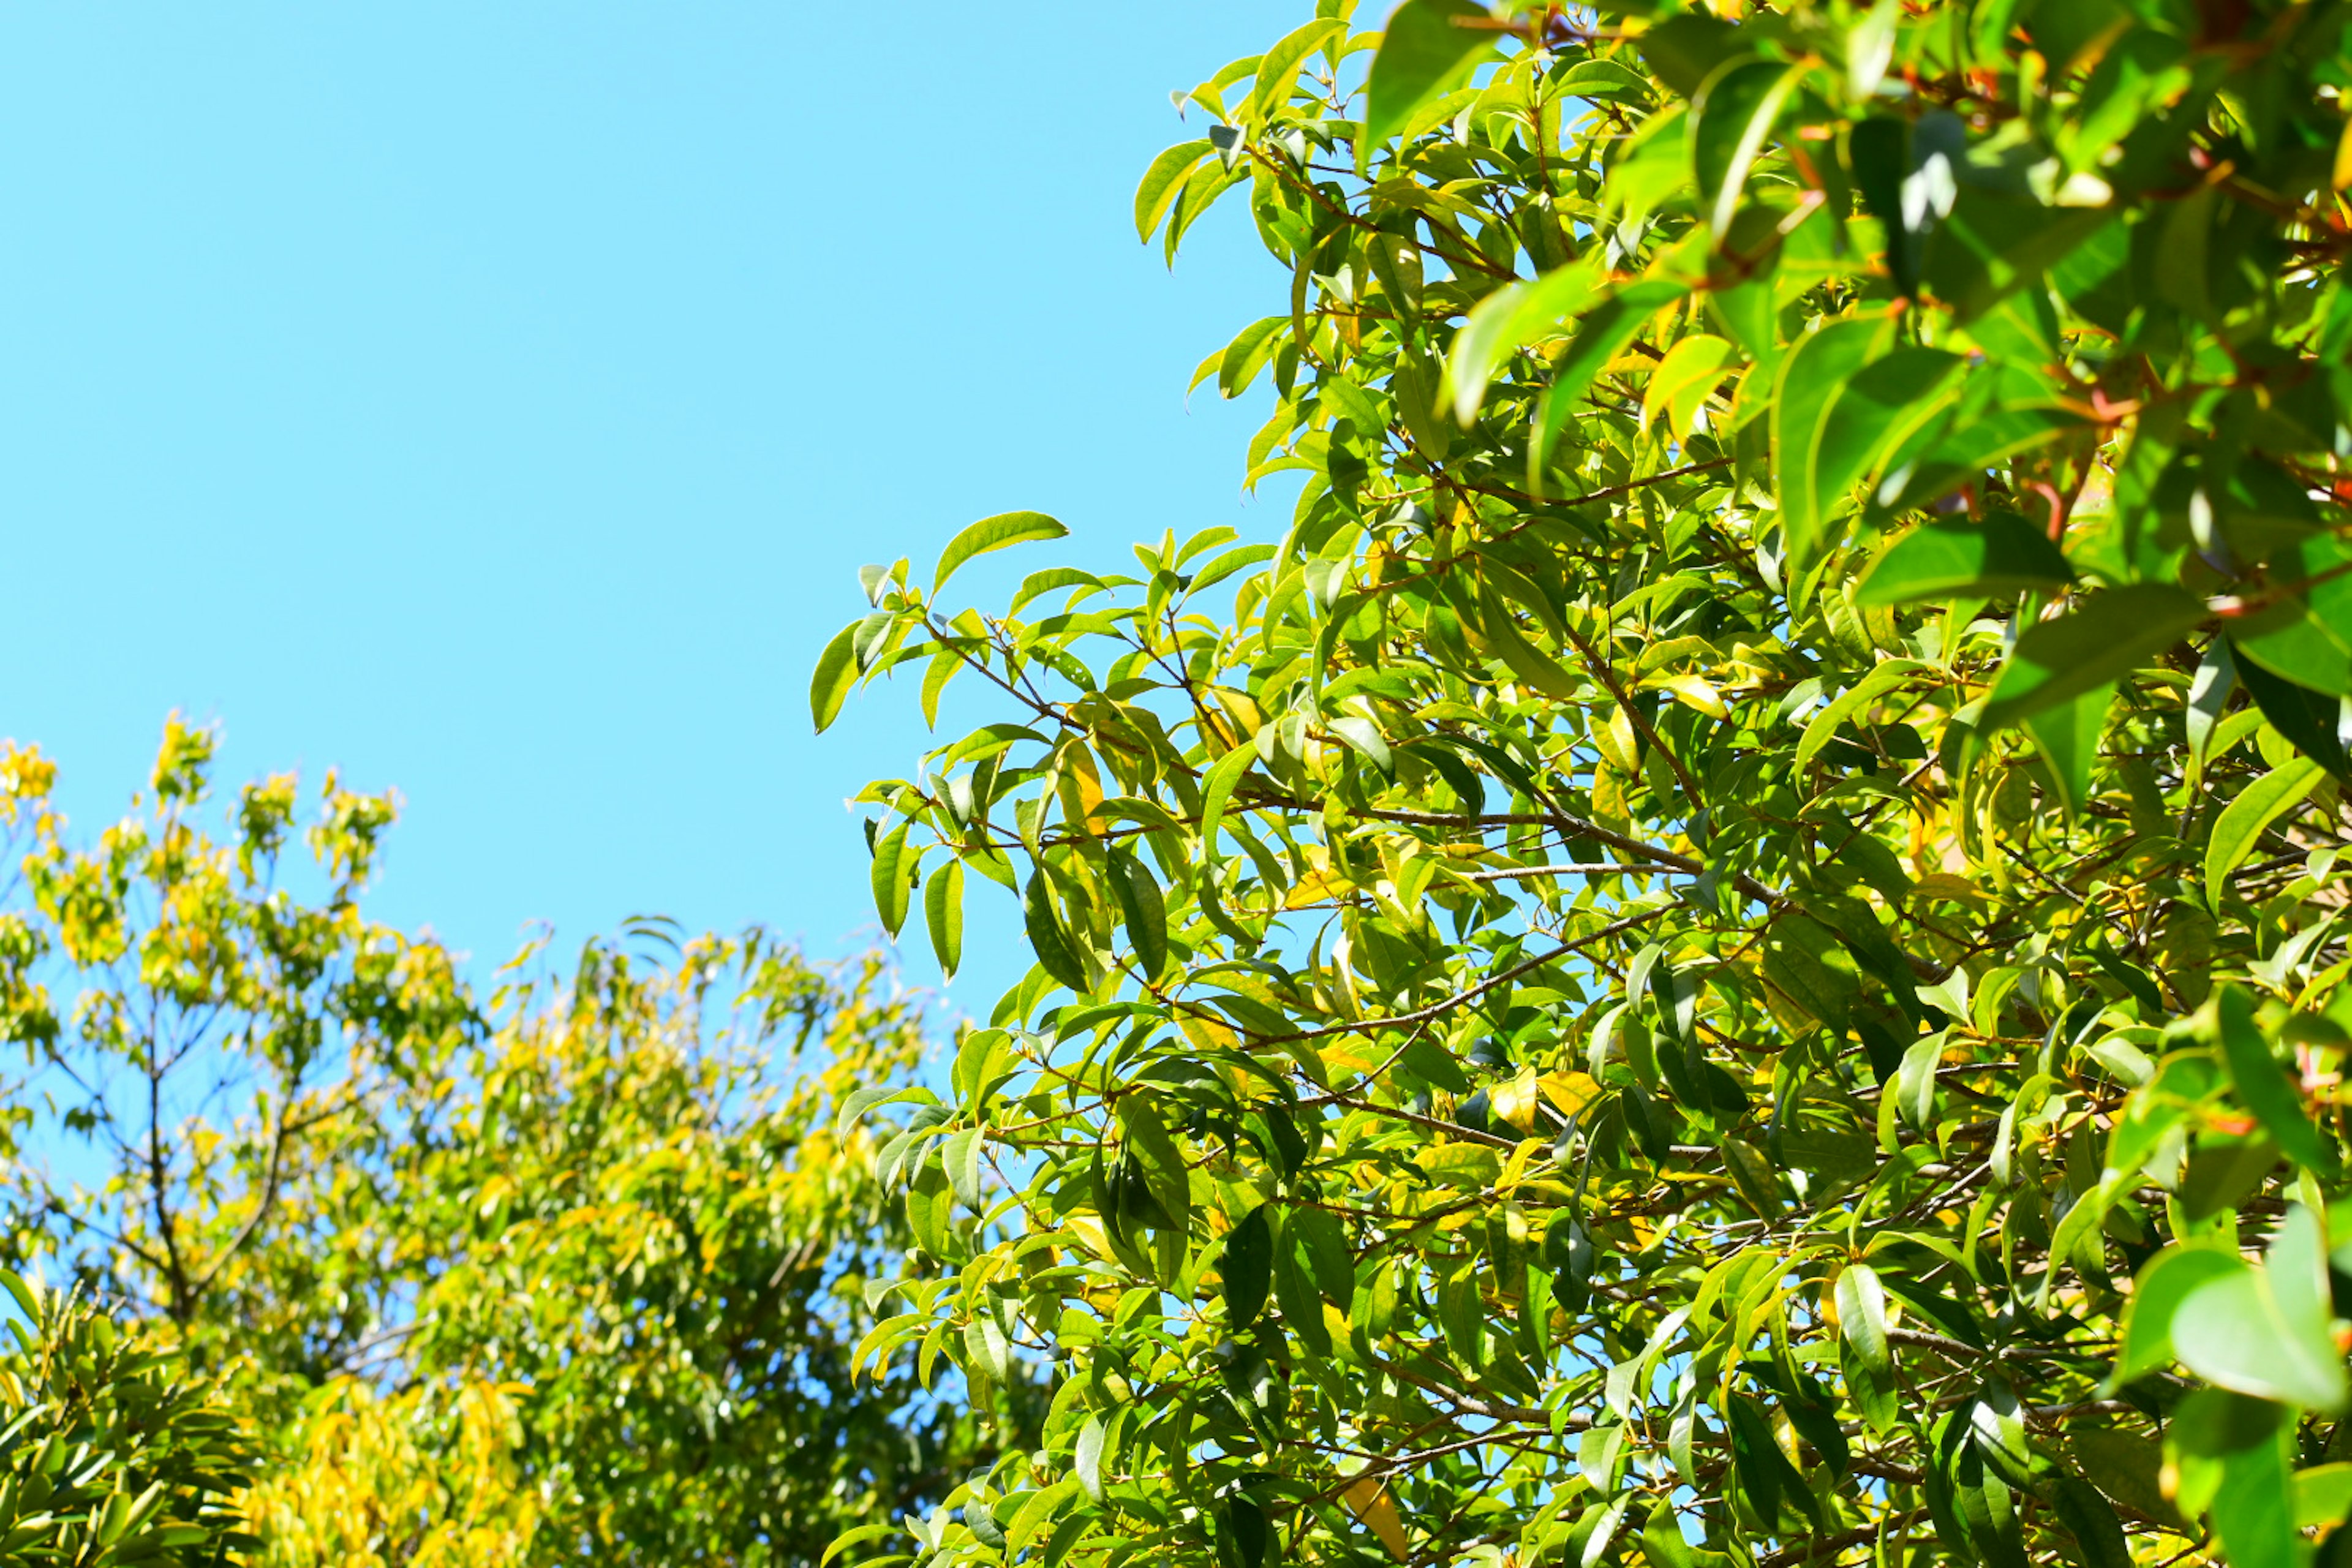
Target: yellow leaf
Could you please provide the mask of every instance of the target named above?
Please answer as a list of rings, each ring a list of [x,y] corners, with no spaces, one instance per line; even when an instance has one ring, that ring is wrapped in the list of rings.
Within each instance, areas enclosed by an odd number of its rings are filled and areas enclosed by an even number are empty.
[[[1587,1073],[1578,1071],[1548,1073],[1539,1080],[1544,1098],[1564,1115],[1573,1116],[1602,1092],[1601,1086]]]
[[[1513,1079],[1496,1088],[1489,1098],[1494,1114],[1511,1125],[1525,1131],[1530,1126],[1538,1100],[1538,1087],[1537,1075],[1532,1068],[1523,1068]]]
[[[1522,1184],[1530,1164],[1549,1149],[1549,1142],[1541,1137],[1531,1137],[1522,1141],[1514,1148],[1495,1184],[1498,1193],[1513,1191]]]
[[[1357,885],[1345,877],[1322,869],[1313,869],[1293,885],[1285,901],[1285,907],[1291,910],[1299,910],[1319,903],[1339,899],[1354,890]]]
[[[1948,900],[1983,903],[1990,901],[1986,894],[1962,877],[1945,871],[1935,871],[1919,878],[1912,888],[1913,901]]]
[[[1119,1261],[1111,1246],[1101,1220],[1092,1214],[1073,1215],[1065,1222],[1066,1228],[1077,1236],[1087,1247],[1107,1262],[1116,1263]]]
[[[1695,675],[1678,675],[1665,678],[1656,682],[1686,705],[1715,718],[1727,718],[1730,710],[1717,689],[1706,679]]]
[[[1669,428],[1677,438],[1686,437],[1700,406],[1723,375],[1725,363],[1733,356],[1733,346],[1722,338],[1699,333],[1678,342],[1652,374],[1645,392],[1641,423],[1645,428],[1663,408],[1669,413]]]
[[[1411,1553],[1399,1514],[1384,1482],[1363,1477],[1351,1484],[1342,1495],[1352,1514],[1373,1531],[1391,1555],[1399,1562],[1408,1561]]]

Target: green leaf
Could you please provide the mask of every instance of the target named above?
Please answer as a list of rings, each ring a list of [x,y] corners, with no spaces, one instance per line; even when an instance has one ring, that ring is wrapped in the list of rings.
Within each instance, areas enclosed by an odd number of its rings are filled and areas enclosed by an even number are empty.
[[[995,1384],[1002,1384],[1009,1380],[1011,1366],[1010,1346],[1003,1328],[990,1311],[982,1310],[965,1328],[963,1336],[969,1364]]]
[[[2239,985],[2224,984],[2213,999],[2211,1018],[2240,1098],[2289,1159],[2318,1173],[2332,1173],[2334,1162],[2324,1150],[2297,1090],[2275,1060],[2256,1022],[2252,1000]]]
[[[1127,1150],[1139,1162],[1154,1200],[1180,1236],[1188,1227],[1191,1207],[1189,1170],[1160,1116],[1142,1095],[1130,1093],[1120,1098],[1116,1107],[1118,1122],[1125,1135]]]
[[[1051,902],[1043,871],[1034,872],[1023,891],[1025,936],[1038,964],[1053,980],[1082,994],[1092,989],[1086,970],[1063,930]]]
[[[1109,851],[1110,882],[1141,970],[1145,977],[1157,977],[1166,964],[1166,910],[1161,890],[1150,871],[1134,854],[1120,847]]]
[[[2052,1503],[2060,1521],[2075,1540],[2084,1568],[2133,1568],[2134,1561],[2120,1521],[2105,1499],[2091,1485],[2069,1477],[2060,1477],[2053,1484]]]
[[[1673,92],[1684,98],[1695,97],[1709,76],[1745,47],[1739,29],[1703,12],[1686,12],[1665,20],[1642,33],[1635,41],[1643,60]]]
[[[1407,0],[1391,15],[1370,71],[1364,137],[1375,146],[1396,135],[1423,103],[1467,80],[1479,63],[1491,55],[1498,36],[1493,29],[1457,25],[1487,21],[1487,10],[1469,0]]]
[[[1717,239],[1727,233],[1758,154],[1762,151],[1786,102],[1806,76],[1809,67],[1754,59],[1727,64],[1709,76],[1693,100],[1688,138],[1703,213]]]
[[[1134,202],[1134,215],[1139,239],[1148,243],[1184,187],[1185,180],[1198,165],[1214,151],[1213,143],[1204,138],[1167,148],[1153,161],[1139,186]]]
[[[858,675],[855,654],[858,634],[864,622],[852,622],[836,634],[822,651],[812,679],[810,701],[815,732],[822,733],[835,721]]]
[[[1892,1370],[1892,1355],[1887,1335],[1885,1290],[1875,1271],[1866,1264],[1849,1264],[1838,1274],[1833,1291],[1840,1335],[1864,1368],[1879,1373]]]
[[[1887,605],[1963,597],[2000,598],[2026,593],[2051,595],[2065,589],[2074,575],[2064,556],[2042,531],[2013,512],[1994,510],[1978,522],[1955,521],[1934,523],[1914,530],[1874,563],[1855,590],[1856,602],[1867,605]]]
[[[1472,424],[1496,371],[1518,349],[1548,333],[1600,289],[1599,258],[1590,256],[1549,272],[1536,281],[1508,283],[1482,298],[1461,330],[1454,334],[1446,363],[1446,378],[1456,419],[1465,427]]]
[[[2040,749],[2048,776],[2070,818],[2080,816],[2091,796],[2106,714],[2116,694],[2114,684],[2102,684],[2065,702],[2034,710],[2019,721]]]
[[[1256,68],[1252,96],[1252,110],[1258,121],[1265,122],[1286,103],[1300,66],[1307,55],[1336,37],[1345,37],[1347,23],[1328,16],[1302,24],[1265,53]]]
[[[1832,486],[1821,467],[1821,453],[1832,407],[1854,374],[1877,355],[1889,330],[1885,321],[1833,321],[1799,342],[1784,359],[1778,381],[1771,415],[1771,436],[1782,527],[1790,559],[1800,575],[1823,547],[1827,512],[1844,485]]]
[[[2158,584],[2133,584],[2088,595],[2073,612],[2027,628],[1996,681],[1981,721],[1987,731],[2013,724],[2027,715],[2073,699],[2115,680],[2173,647],[2208,615],[2203,602],[2178,588]]]
[[[2252,1396],[2332,1413],[2344,1407],[2347,1386],[2341,1356],[2326,1331],[2325,1317],[2314,1322],[2308,1310],[2284,1310],[2270,1270],[2234,1261],[2237,1267],[2219,1272],[2189,1291],[2175,1310],[2171,1328],[2175,1351],[2181,1363],[2216,1385]]]
[[[932,592],[935,595],[943,590],[951,574],[970,559],[1022,542],[1066,537],[1069,530],[1051,516],[1033,511],[1015,511],[992,516],[971,524],[952,538],[942,553],[933,577]]]
[[[2174,1514],[2161,1489],[2162,1452],[2157,1442],[2135,1433],[2115,1428],[2078,1426],[2066,1433],[2066,1446],[2085,1475],[2105,1496],[2148,1519],[2169,1522]]]
[[[960,967],[963,922],[963,868],[961,861],[951,857],[930,876],[925,889],[925,911],[929,936],[944,978],[951,979]]]
[[[1642,416],[1644,426],[1655,420],[1662,410],[1667,415],[1670,431],[1679,436],[1688,431],[1696,410],[1724,374],[1736,352],[1732,344],[1720,337],[1701,333],[1684,337],[1674,344],[1652,374],[1644,393]]]
[[[895,937],[904,922],[911,901],[912,875],[920,858],[908,863],[906,854],[909,824],[901,823],[876,845],[870,867],[871,889],[877,911],[886,930]]]
[[[1538,405],[1529,445],[1530,485],[1540,493],[1540,475],[1549,450],[1591,383],[1661,309],[1688,295],[1687,285],[1669,279],[1647,279],[1625,285],[1582,318],[1567,351],[1554,364],[1552,376]]]
[[[2175,1359],[2172,1337],[2172,1319],[2181,1301],[2196,1289],[2219,1276],[2245,1266],[2234,1255],[2210,1248],[2174,1246],[2158,1254],[2140,1272],[2124,1315],[2118,1357],[2107,1386],[2113,1390],[2167,1366]]]
[[[1099,1414],[1089,1414],[1078,1436],[1074,1451],[1074,1473],[1087,1497],[1098,1502],[1103,1500],[1104,1490],[1100,1470],[1108,1428]],[[2096,1564],[2094,1568],[2105,1568],[2105,1564]]]
[[[2352,779],[2352,760],[2348,760],[2337,729],[2341,708],[2339,700],[2284,679],[2251,658],[2240,657],[2233,660],[2234,672],[2270,724],[2298,750],[2340,779]]]
[[[2261,776],[2233,798],[2215,823],[2206,851],[2204,872],[2208,905],[2218,910],[2229,890],[2231,878],[2275,820],[2304,801],[2324,775],[2320,764],[2307,758],[2298,758]]]
[[[935,1257],[946,1256],[951,1233],[954,1195],[947,1174],[937,1160],[925,1159],[909,1181],[904,1196],[909,1230],[918,1243]]]
[[[2299,1528],[2312,1528],[2337,1523],[2352,1511],[2352,1463],[2337,1462],[2317,1466],[2299,1472],[2294,1476],[2294,1520]]]
[[[2267,1439],[2231,1450],[2221,1457],[2222,1482],[2210,1505],[2213,1523],[2230,1568],[2301,1568],[2304,1545],[2295,1529],[2291,1482],[2291,1427],[2282,1422]]]
[[[1213,863],[1223,858],[1217,838],[1223,816],[1244,774],[1258,756],[1255,747],[1246,743],[1235,747],[1218,761],[1202,782],[1200,839],[1204,856]]]
[[[1919,660],[1897,658],[1880,662],[1854,686],[1822,708],[1808,721],[1794,755],[1794,767],[1802,770],[1835,735],[1838,729],[1874,701],[1934,670],[1934,667]]]
[[[1235,1226],[1226,1238],[1220,1267],[1229,1329],[1236,1334],[1255,1321],[1264,1307],[1272,1280],[1273,1240],[1265,1206],[1261,1204]]]
[[[942,1143],[942,1162],[953,1194],[966,1207],[978,1214],[985,1209],[980,1182],[981,1157],[983,1152],[983,1131],[972,1127],[950,1135]]]

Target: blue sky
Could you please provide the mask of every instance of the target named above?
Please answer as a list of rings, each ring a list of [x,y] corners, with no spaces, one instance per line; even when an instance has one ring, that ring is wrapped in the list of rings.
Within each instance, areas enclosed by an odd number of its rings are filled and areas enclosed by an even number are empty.
[[[1308,0],[986,8],[980,23],[911,7],[742,4],[229,4],[26,6],[0,13],[0,495],[9,542],[1,731],[57,756],[76,825],[93,831],[122,809],[173,708],[226,725],[227,779],[294,766],[407,797],[374,912],[438,931],[488,969],[539,919],[568,943],[638,911],[724,928],[760,919],[830,954],[872,933],[862,837],[841,803],[867,777],[909,767],[923,740],[911,690],[859,701],[825,738],[810,736],[804,691],[816,650],[861,607],[856,567],[910,553],[925,569],[954,530],[985,513],[1035,507],[1069,522],[1076,561],[1123,561],[1128,541],[1223,522],[1273,538],[1286,509],[1239,496],[1243,447],[1265,409],[1182,395],[1193,363],[1287,295],[1237,205],[1198,228],[1173,276],[1133,237],[1130,194],[1150,156],[1186,134],[1167,97],[1309,16]],[[958,1004],[981,1012],[1013,972],[1010,921],[978,920]],[[970,568],[957,584],[983,604],[1042,557],[1024,552]],[[937,982],[920,936],[909,931],[908,978]]]

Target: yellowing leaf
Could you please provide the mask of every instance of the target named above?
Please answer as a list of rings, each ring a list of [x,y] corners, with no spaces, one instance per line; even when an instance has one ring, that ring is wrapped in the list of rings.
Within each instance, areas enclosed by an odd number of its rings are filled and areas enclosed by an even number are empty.
[[[1533,1068],[1524,1068],[1513,1079],[1496,1087],[1491,1092],[1490,1102],[1494,1115],[1513,1126],[1527,1131],[1533,1119],[1538,1093],[1538,1077]]]
[[[1736,352],[1727,340],[1706,334],[1696,334],[1678,341],[1652,373],[1644,395],[1641,423],[1645,426],[1657,418],[1661,409],[1669,413],[1669,429],[1679,438],[1687,437],[1696,412],[1723,375],[1723,368]]]
[[[1578,1071],[1546,1073],[1539,1081],[1544,1098],[1564,1115],[1574,1116],[1603,1092],[1602,1086],[1587,1073]]]
[[[1400,1563],[1410,1561],[1410,1547],[1396,1508],[1384,1482],[1363,1477],[1350,1484],[1341,1495],[1354,1516],[1370,1529],[1389,1552]]]

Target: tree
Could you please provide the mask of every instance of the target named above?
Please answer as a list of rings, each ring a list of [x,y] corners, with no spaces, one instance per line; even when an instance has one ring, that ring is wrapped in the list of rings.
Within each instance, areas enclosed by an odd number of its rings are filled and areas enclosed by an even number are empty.
[[[201,826],[215,737],[172,722],[146,798],[86,848],[47,806],[54,770],[25,749],[0,764],[0,807],[26,875],[0,923],[9,1034],[33,1051],[57,1110],[22,1134],[60,1173],[24,1163],[15,1231],[20,1251],[49,1251],[228,1379],[269,1460],[243,1501],[267,1563],[813,1563],[830,1537],[879,1508],[920,1507],[992,1455],[974,1412],[898,1382],[859,1384],[846,1365],[871,1317],[862,1282],[901,1267],[907,1230],[871,1176],[866,1134],[834,1130],[837,1104],[857,1087],[910,1081],[923,1044],[924,1016],[873,958],[826,973],[763,932],[681,941],[667,921],[646,921],[559,968],[533,943],[477,999],[440,944],[369,921],[360,905],[397,803],[325,783],[304,861],[285,852],[301,796],[291,776],[246,788],[219,842]],[[90,1156],[54,1157],[81,1135]]]
[[[140,1562],[172,1568],[228,1562],[228,1552],[251,1545],[231,1501],[248,1479],[253,1448],[240,1421],[214,1388],[135,1328],[124,1330],[80,1294],[44,1289],[11,1274],[0,1277],[23,1321],[9,1322],[16,1346],[0,1358],[0,1563],[68,1563],[103,1568]]]
[[[965,529],[925,580],[905,560],[865,573],[871,610],[825,648],[811,692],[820,730],[856,686],[919,667],[927,717],[951,679],[985,684],[992,720],[866,791],[877,908],[894,931],[919,906],[944,965],[958,962],[965,895],[1017,899],[1034,965],[961,1045],[945,1093],[912,1089],[891,1161],[919,1243],[949,1273],[906,1285],[866,1364],[945,1353],[980,1380],[1052,1364],[1045,1436],[906,1526],[918,1562],[1569,1563],[2175,1562],[2198,1554],[2285,1568],[2352,1502],[2345,1342],[2352,1236],[2341,1074],[2348,1042],[2343,698],[2352,690],[2352,299],[2346,294],[2352,7],[2234,0],[1525,4],[1409,0],[1375,33],[1325,0],[1311,21],[1181,97],[1209,130],[1155,161],[1137,194],[1138,231],[1174,250],[1217,199],[1238,192],[1292,289],[1198,370],[1228,397],[1272,383],[1246,482],[1299,474],[1293,521],[1277,543],[1218,530],[1139,545],[1131,575],[1045,565],[993,616],[945,596],[967,560],[1066,529],[1014,512]]]

